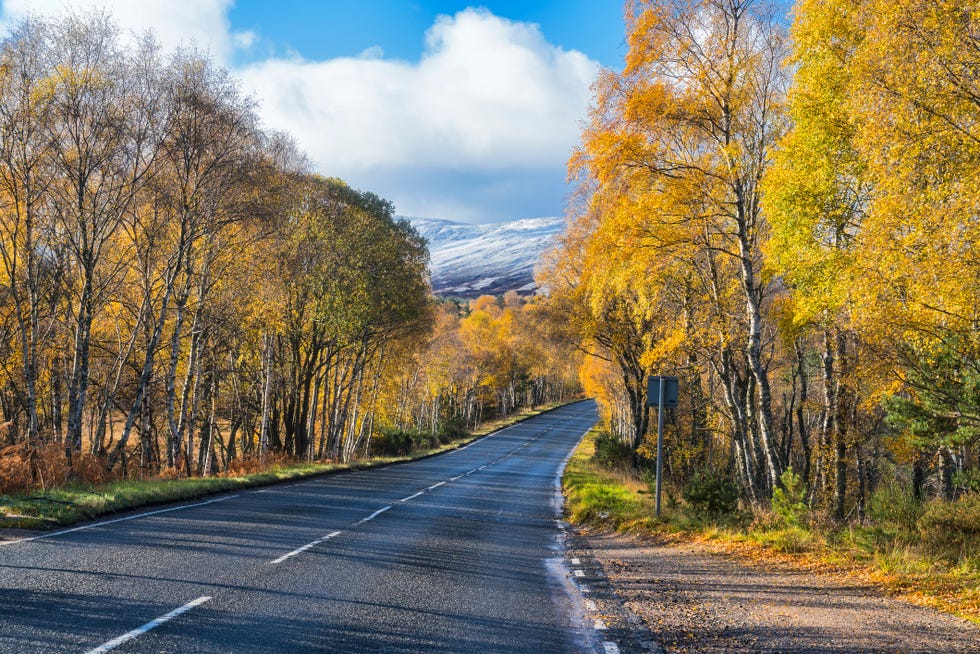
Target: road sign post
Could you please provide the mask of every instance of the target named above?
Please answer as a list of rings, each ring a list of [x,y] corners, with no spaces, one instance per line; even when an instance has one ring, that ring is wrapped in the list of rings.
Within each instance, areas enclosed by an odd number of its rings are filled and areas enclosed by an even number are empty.
[[[677,407],[679,385],[677,377],[665,376],[648,376],[647,405],[657,407],[658,413],[656,476],[656,485],[655,510],[658,517],[661,513],[662,477],[663,457],[663,439],[664,409]]]

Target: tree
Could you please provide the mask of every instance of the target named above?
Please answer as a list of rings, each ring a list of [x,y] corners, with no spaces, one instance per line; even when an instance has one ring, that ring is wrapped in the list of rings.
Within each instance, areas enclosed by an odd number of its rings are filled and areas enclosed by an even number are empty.
[[[771,252],[775,270],[791,284],[800,321],[824,331],[824,439],[833,438],[835,454],[834,514],[843,519],[846,470],[844,455],[849,440],[856,440],[857,471],[863,468],[861,441],[846,434],[865,398],[891,394],[888,404],[894,426],[904,425],[923,454],[938,450],[941,476],[963,464],[970,438],[950,440],[949,433],[970,434],[969,379],[976,349],[978,305],[975,217],[978,197],[974,174],[980,161],[977,137],[976,35],[971,10],[952,2],[872,3],[833,3],[814,0],[800,4],[794,27],[796,78],[790,108],[795,127],[783,142],[767,183],[766,206],[774,224]],[[860,390],[854,382],[864,351],[880,366],[872,387]],[[931,446],[924,433],[934,430]]]
[[[44,83],[49,33],[45,25],[35,21],[26,21],[19,24],[3,46],[0,82],[0,193],[3,197],[1,218],[3,227],[0,249],[7,296],[13,306],[24,387],[24,411],[27,417],[26,431],[29,441],[36,442],[40,437],[40,422],[38,412],[41,357],[51,334],[51,310],[56,292],[53,255],[56,246],[48,243],[49,230],[45,219],[43,205],[53,175],[47,157],[46,128],[52,118],[52,96],[49,86]]]
[[[793,126],[782,140],[764,182],[763,204],[772,227],[772,237],[767,246],[769,268],[792,286],[794,321],[820,333],[822,342],[821,369],[824,403],[815,485],[823,486],[830,477],[825,471],[824,454],[833,450],[833,511],[838,520],[844,519],[847,472],[846,454],[857,397],[852,385],[860,348],[849,318],[857,252],[854,238],[861,230],[873,191],[864,162],[855,148],[855,124],[848,111],[850,84],[849,66],[862,36],[849,23],[843,5],[821,2],[802,2],[793,25],[794,53],[790,60],[794,67],[794,85],[789,97],[789,112]]]
[[[650,361],[684,351],[698,389],[709,370],[718,375],[745,488],[752,494],[776,486],[785,464],[776,448],[769,367],[772,326],[767,324],[767,312],[775,287],[762,271],[767,224],[760,205],[760,181],[769,163],[770,150],[786,127],[781,108],[787,80],[780,66],[785,49],[783,32],[769,5],[756,2],[708,0],[689,2],[633,2],[628,5],[629,52],[624,73],[603,72],[596,86],[596,103],[580,149],[569,164],[589,197],[583,248],[566,248],[567,256],[585,255],[583,270],[590,271],[607,260],[610,267],[597,274],[596,291],[604,284],[610,290],[593,296],[612,330],[603,340],[631,345],[619,348],[636,360],[621,357],[620,368],[629,372],[626,390],[640,385]],[[699,400],[694,428],[705,431],[704,407]],[[642,390],[630,394],[635,413],[641,410]],[[586,293],[585,285],[576,280],[577,293]]]
[[[155,131],[162,122],[152,95],[155,90],[144,74],[153,67],[141,65],[155,54],[152,44],[144,41],[138,51],[124,54],[120,47],[118,31],[105,15],[70,16],[52,25],[47,82],[52,88],[51,110],[52,120],[45,123],[52,181],[49,191],[55,225],[65,237],[68,267],[73,273],[66,291],[71,303],[72,360],[68,389],[67,441],[72,449],[81,450],[83,417],[89,387],[93,321],[129,255],[118,250],[118,229],[147,180],[156,152]]]

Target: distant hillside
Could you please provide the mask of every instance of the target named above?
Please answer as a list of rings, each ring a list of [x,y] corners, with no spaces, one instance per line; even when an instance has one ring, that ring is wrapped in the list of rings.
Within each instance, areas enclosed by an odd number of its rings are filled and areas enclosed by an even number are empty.
[[[437,296],[470,298],[485,294],[501,294],[513,289],[526,294],[535,291],[534,269],[541,254],[552,245],[554,237],[564,230],[564,218],[551,218],[524,219],[505,223],[476,225],[436,219],[407,218],[429,243],[433,290]]]

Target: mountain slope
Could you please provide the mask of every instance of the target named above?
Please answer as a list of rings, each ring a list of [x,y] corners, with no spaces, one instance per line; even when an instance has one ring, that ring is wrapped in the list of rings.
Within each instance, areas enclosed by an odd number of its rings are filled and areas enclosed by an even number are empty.
[[[473,225],[444,220],[420,218],[406,218],[429,243],[433,289],[436,295],[469,298],[485,294],[501,294],[511,290],[529,293],[535,290],[534,269],[541,254],[553,244],[555,236],[564,230],[563,218],[541,218],[525,219],[504,223]]]

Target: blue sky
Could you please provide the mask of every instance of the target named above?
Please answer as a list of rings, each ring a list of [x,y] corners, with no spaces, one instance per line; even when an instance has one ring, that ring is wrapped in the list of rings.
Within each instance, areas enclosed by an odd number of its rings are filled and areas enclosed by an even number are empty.
[[[591,98],[590,86],[601,66],[620,68],[625,50],[621,3],[614,0],[565,0],[464,2],[375,0],[0,0],[0,27],[29,12],[60,13],[67,8],[106,7],[125,30],[153,30],[165,49],[192,44],[205,49],[240,80],[243,89],[257,99],[259,115],[266,128],[289,132],[319,173],[340,178],[393,201],[399,214],[474,222],[494,222],[529,217],[562,215],[566,194],[566,161],[578,138]]]
[[[416,2],[409,0],[282,0],[275,2],[259,0],[236,0],[228,15],[234,29],[259,33],[280,49],[292,48],[306,58],[323,59],[341,56],[355,56],[374,46],[382,47],[386,56],[415,61],[422,55],[425,31],[433,24],[438,15],[452,15],[469,7],[482,7],[501,17],[539,24],[547,40],[556,45],[581,51],[606,66],[621,66],[624,49],[623,3],[613,0],[568,0],[457,2],[446,1]]]

